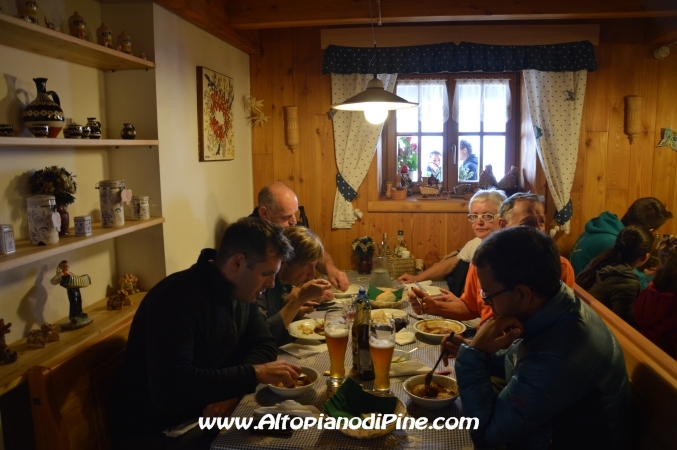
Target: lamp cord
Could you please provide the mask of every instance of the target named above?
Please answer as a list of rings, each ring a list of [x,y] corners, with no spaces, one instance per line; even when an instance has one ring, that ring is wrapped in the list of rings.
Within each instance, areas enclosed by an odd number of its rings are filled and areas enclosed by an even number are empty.
[[[376,55],[377,42],[376,40],[374,26],[374,22],[372,10],[371,0],[369,0],[370,21],[371,25],[373,42],[374,46],[374,52],[370,60],[368,65],[368,69],[370,69],[373,61]],[[379,20],[378,25],[380,26],[382,25],[381,12],[380,4],[380,0],[376,0],[378,6],[379,14]],[[373,73],[373,78],[377,78],[377,73]]]

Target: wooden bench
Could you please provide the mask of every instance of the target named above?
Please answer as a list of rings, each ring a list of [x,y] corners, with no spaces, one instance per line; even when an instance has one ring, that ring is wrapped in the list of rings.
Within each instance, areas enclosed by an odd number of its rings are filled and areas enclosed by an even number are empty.
[[[637,433],[635,447],[639,449],[662,449],[675,448],[677,444],[677,427],[674,422],[677,415],[677,362],[671,357],[616,315],[578,285],[575,285],[575,293],[599,314],[616,337],[624,353],[626,365],[631,385],[633,402],[633,410]]]
[[[9,346],[19,353],[19,360],[11,366],[0,367],[0,394],[17,391],[28,381],[28,399],[8,396],[13,401],[3,403],[3,426],[6,448],[33,448],[33,444],[24,434],[18,436],[9,429],[5,429],[6,419],[16,410],[17,402],[29,402],[32,416],[35,441],[34,447],[43,450],[110,449],[111,445],[107,436],[107,408],[110,397],[117,384],[117,373],[122,362],[127,338],[133,317],[145,293],[131,295],[132,306],[121,311],[106,311],[105,298],[84,310],[94,319],[92,324],[77,330],[62,332],[60,341],[47,344],[44,349],[28,349],[24,339]]]

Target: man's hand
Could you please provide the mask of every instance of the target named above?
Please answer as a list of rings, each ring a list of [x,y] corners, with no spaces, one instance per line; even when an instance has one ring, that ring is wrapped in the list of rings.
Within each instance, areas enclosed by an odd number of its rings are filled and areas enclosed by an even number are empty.
[[[292,385],[301,373],[301,367],[292,364],[281,360],[277,360],[272,362],[253,366],[256,374],[256,382],[264,384],[275,384],[281,382],[286,386]]]
[[[405,274],[400,275],[397,280],[402,283],[412,283],[416,281],[419,281],[415,275],[411,275],[407,273],[403,273]]]
[[[456,358],[461,344],[470,344],[471,340],[465,338],[461,335],[457,334],[453,337],[452,341],[448,341],[448,335],[445,336],[442,341],[441,344],[442,349],[447,350],[443,358],[444,365],[446,368],[449,364],[449,358]]]
[[[235,398],[224,401],[207,405],[204,409],[202,413],[202,417],[210,417],[214,418],[221,417],[226,417],[230,416],[235,409],[239,402],[239,398]]]
[[[342,292],[345,292],[348,288],[350,284],[346,273],[333,266],[334,267],[327,267],[327,273],[326,273],[328,280],[331,284],[333,286]]]
[[[319,303],[324,301],[325,297],[333,298],[333,294],[330,290],[332,286],[329,281],[321,279],[314,279],[307,282],[300,287],[298,291],[298,298],[300,303],[304,304],[308,302],[312,302]]]
[[[499,318],[491,318],[483,324],[469,345],[489,355],[495,354],[498,350],[508,348],[516,338],[517,338],[523,333],[523,325],[514,317],[503,317]]]
[[[407,293],[409,302],[410,302],[415,313],[419,315],[424,314],[438,314],[436,300],[431,297],[424,291],[416,287],[412,287]]]

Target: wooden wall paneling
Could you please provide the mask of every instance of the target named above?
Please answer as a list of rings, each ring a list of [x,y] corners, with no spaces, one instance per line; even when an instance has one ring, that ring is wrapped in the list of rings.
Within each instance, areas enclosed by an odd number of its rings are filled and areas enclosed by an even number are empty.
[[[607,189],[605,197],[605,210],[611,212],[615,214],[619,217],[623,216],[627,210],[630,204],[628,201],[628,191],[624,189]]]
[[[677,83],[675,83],[675,73],[677,73],[677,58],[665,58],[659,62],[655,131],[652,144],[654,151],[654,158],[661,154],[660,159],[654,159],[654,168],[652,184],[652,188],[660,184],[664,185],[669,184],[672,189],[672,195],[667,198],[660,197],[663,191],[658,191],[655,196],[668,202],[669,210],[677,215],[677,183],[669,178],[675,176],[675,167],[674,163],[677,153],[665,147],[655,148],[662,136],[665,128],[677,129]],[[677,219],[670,219],[661,231],[677,234]],[[666,159],[671,163],[671,167],[662,166]],[[659,166],[659,171],[654,170]]]
[[[654,149],[654,161],[652,179],[652,196],[657,198],[666,204],[670,211],[677,212],[675,205],[675,173],[677,169],[677,153],[668,147],[659,147]]]
[[[582,212],[583,216],[587,219],[595,217],[605,210],[606,173],[607,147],[607,133],[601,132],[587,132],[585,143],[585,179],[584,183],[585,189],[581,196]]]
[[[271,115],[267,125],[272,135],[272,146],[275,163],[276,179],[283,181],[298,193],[300,186],[298,179],[300,175],[300,169],[297,163],[299,159],[297,155],[308,151],[308,145],[313,142],[305,140],[303,131],[300,127],[300,144],[294,154],[286,147],[284,139],[284,115],[283,106],[291,106],[296,105],[295,84],[299,75],[294,73],[294,42],[292,29],[278,30],[276,54],[269,55],[273,61],[270,74],[272,87],[270,106]],[[298,114],[304,114],[300,110]]]
[[[652,196],[652,180],[654,149],[654,134],[652,129],[652,133],[644,132],[636,137],[636,143],[630,147],[630,167],[628,191],[628,200],[629,204],[641,197]]]
[[[586,85],[585,104],[584,109],[587,111],[584,117],[582,129],[585,131],[607,131],[609,124],[609,112],[608,108],[609,90],[610,83],[608,79],[612,71],[612,48],[608,45],[601,44],[595,47],[595,52],[598,65],[598,70],[588,73]]]
[[[610,98],[609,131],[608,136],[606,184],[607,189],[627,189],[628,185],[630,168],[629,164],[631,147],[628,136],[624,133],[625,102],[625,98]],[[637,147],[636,143],[633,147]]]
[[[611,55],[613,69],[609,75],[609,98],[623,98],[629,95],[639,95],[637,89],[638,84],[637,79],[637,67],[638,63],[635,57],[635,45],[614,45],[612,56]],[[623,71],[618,69],[623,67]]]

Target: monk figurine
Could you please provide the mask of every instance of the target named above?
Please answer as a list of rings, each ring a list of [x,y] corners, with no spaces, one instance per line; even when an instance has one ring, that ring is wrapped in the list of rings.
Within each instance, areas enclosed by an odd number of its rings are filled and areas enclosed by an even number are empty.
[[[56,270],[56,274],[51,280],[51,285],[59,285],[66,288],[70,306],[69,311],[69,321],[61,324],[61,329],[76,329],[87,325],[92,322],[92,318],[82,311],[82,298],[80,288],[89,286],[91,283],[91,278],[87,275],[78,276],[70,272],[68,262],[64,260],[59,265]]]

